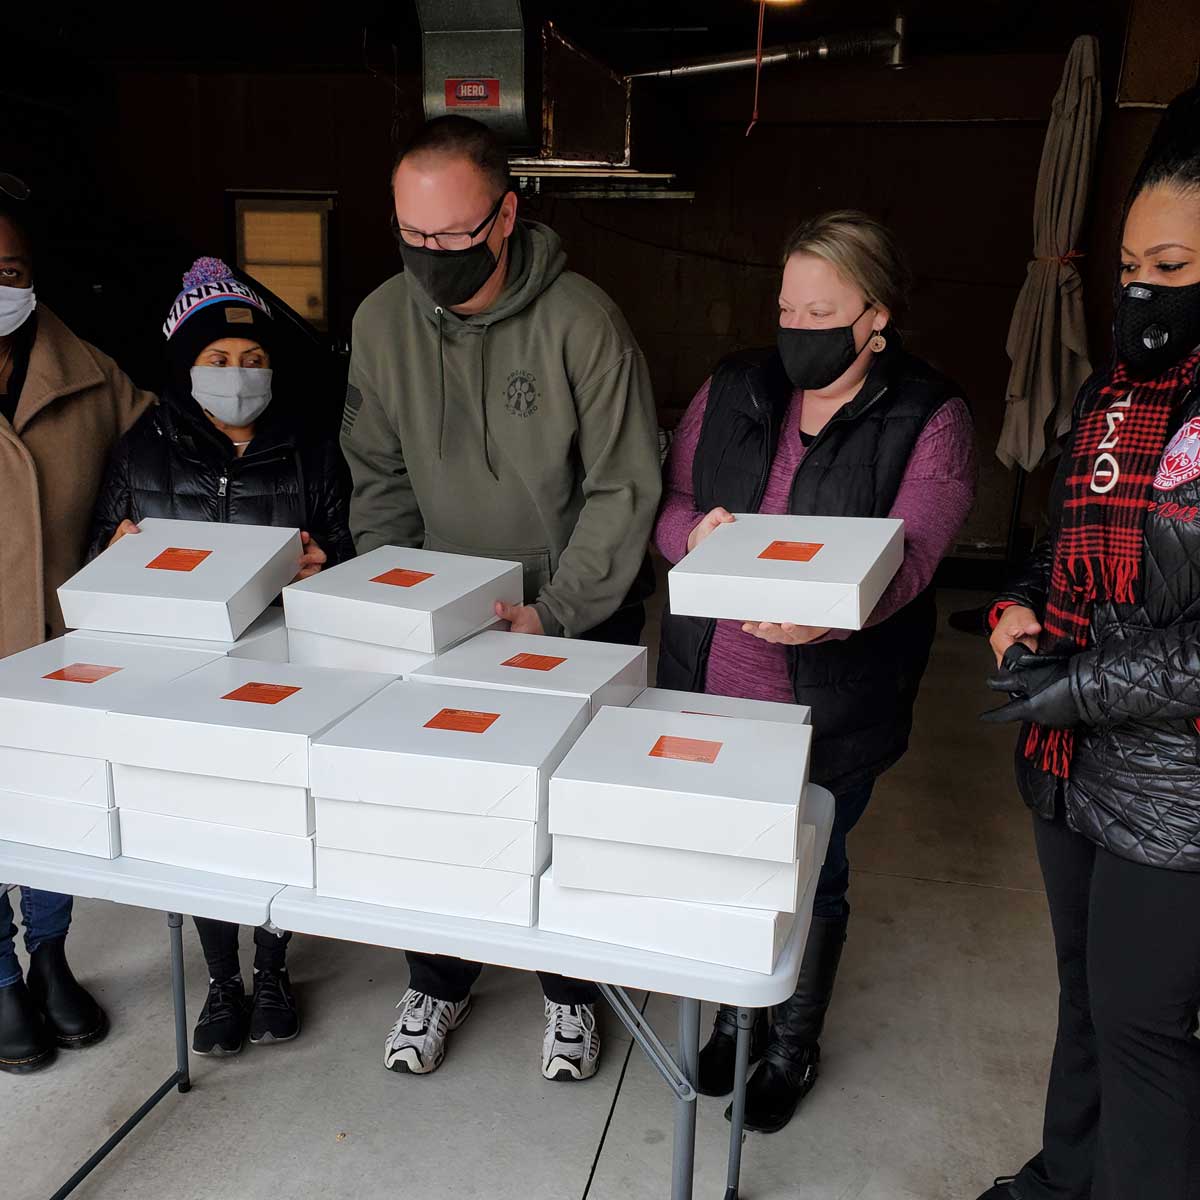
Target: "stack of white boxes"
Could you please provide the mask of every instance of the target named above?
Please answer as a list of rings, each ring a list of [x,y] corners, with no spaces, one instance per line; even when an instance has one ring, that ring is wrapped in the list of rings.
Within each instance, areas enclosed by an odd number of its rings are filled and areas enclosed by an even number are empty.
[[[554,862],[541,881],[539,926],[546,930],[764,973],[772,972],[814,872],[814,829],[803,821],[811,733],[802,707],[650,690],[629,709],[602,709],[559,768],[551,783],[550,819]]]
[[[281,884],[313,887],[313,809],[309,787],[309,747],[312,740],[393,681],[389,675],[332,670],[222,657],[165,686],[147,689],[111,707],[105,731],[125,856]]]
[[[312,788],[316,798],[317,892],[341,899],[526,926],[536,923],[537,881],[549,858],[547,815],[549,777],[587,724],[589,710],[584,700],[448,686],[435,688],[409,681],[394,683],[312,744]]]
[[[0,661],[0,839],[106,858],[119,857],[121,846],[108,760],[107,712],[216,659],[212,654],[68,637],[40,645]]]
[[[382,547],[286,588],[283,594],[292,663],[385,672],[403,677],[453,646],[496,624],[495,603],[520,604],[524,596],[520,564],[414,549]]]

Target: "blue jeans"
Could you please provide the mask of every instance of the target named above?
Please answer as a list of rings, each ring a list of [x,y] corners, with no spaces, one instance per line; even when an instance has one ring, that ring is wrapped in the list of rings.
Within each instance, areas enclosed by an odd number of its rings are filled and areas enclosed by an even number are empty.
[[[70,926],[73,903],[72,896],[25,887],[21,887],[21,907],[25,928],[25,948],[31,953],[44,943],[65,936]],[[0,889],[0,988],[13,985],[22,979],[22,971],[15,952],[16,928],[8,892]]]
[[[835,795],[835,815],[828,850],[819,877],[814,905],[814,915],[825,918],[847,918],[850,910],[847,898],[850,875],[850,868],[847,850],[847,837],[863,815],[869,802],[874,786],[874,780]]]

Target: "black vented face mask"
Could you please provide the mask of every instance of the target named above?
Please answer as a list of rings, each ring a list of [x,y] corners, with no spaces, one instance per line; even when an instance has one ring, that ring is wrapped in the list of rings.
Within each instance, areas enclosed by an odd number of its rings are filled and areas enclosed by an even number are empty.
[[[1155,284],[1130,283],[1123,288],[1117,305],[1114,323],[1114,344],[1118,358],[1135,379],[1154,379],[1183,359],[1200,344],[1200,283],[1177,287]]]

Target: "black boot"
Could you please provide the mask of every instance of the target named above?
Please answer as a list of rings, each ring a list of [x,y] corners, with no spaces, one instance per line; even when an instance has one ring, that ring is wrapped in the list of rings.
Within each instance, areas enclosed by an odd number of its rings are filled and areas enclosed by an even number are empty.
[[[65,958],[65,936],[43,943],[31,952],[28,982],[30,995],[44,1014],[48,1030],[60,1048],[78,1048],[102,1041],[109,1029],[107,1015],[86,989],[76,981]]]
[[[734,1084],[737,1026],[737,1009],[722,1004],[716,1016],[712,1036],[699,1053],[697,1092],[709,1096],[724,1096],[732,1091]],[[766,1045],[769,1025],[768,1013],[765,1009],[756,1011],[751,1033],[750,1064],[756,1063],[761,1058]]]
[[[0,1071],[16,1074],[30,1073],[49,1065],[56,1056],[55,1040],[46,1029],[44,1021],[23,980],[19,980],[13,984],[0,989]]]
[[[995,1180],[994,1186],[981,1195],[977,1200],[1019,1200],[1018,1195],[1011,1186],[1015,1181],[1015,1177],[1003,1177]]]
[[[799,1102],[810,1092],[818,1077],[820,1056],[819,1040],[828,1008],[845,939],[848,919],[814,917],[795,992],[789,1000],[775,1009],[768,1043],[760,1066],[748,1083],[745,1122],[747,1130],[769,1133],[782,1129],[791,1119]]]

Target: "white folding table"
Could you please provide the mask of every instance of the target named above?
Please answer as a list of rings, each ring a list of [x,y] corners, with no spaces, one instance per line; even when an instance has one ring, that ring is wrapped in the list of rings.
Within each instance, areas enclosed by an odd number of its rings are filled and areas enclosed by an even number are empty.
[[[63,1200],[171,1089],[190,1090],[180,913],[197,915],[257,926],[269,919],[280,929],[392,948],[453,955],[492,965],[548,972],[597,981],[606,1000],[674,1092],[676,1105],[671,1200],[690,1200],[693,1193],[700,1002],[708,1001],[737,1006],[737,1049],[725,1200],[737,1200],[751,1031],[755,1010],[783,1003],[794,991],[809,932],[817,875],[810,882],[795,925],[772,974],[761,974],[527,928],[325,898],[310,890],[241,880],[122,858],[109,861],[0,841],[0,877],[40,888],[167,911],[170,930],[177,1061],[176,1071],[49,1200]],[[628,995],[630,988],[678,997],[677,1057],[672,1056]],[[817,827],[816,862],[824,861],[834,814],[834,799],[825,789],[809,786],[805,820]]]

